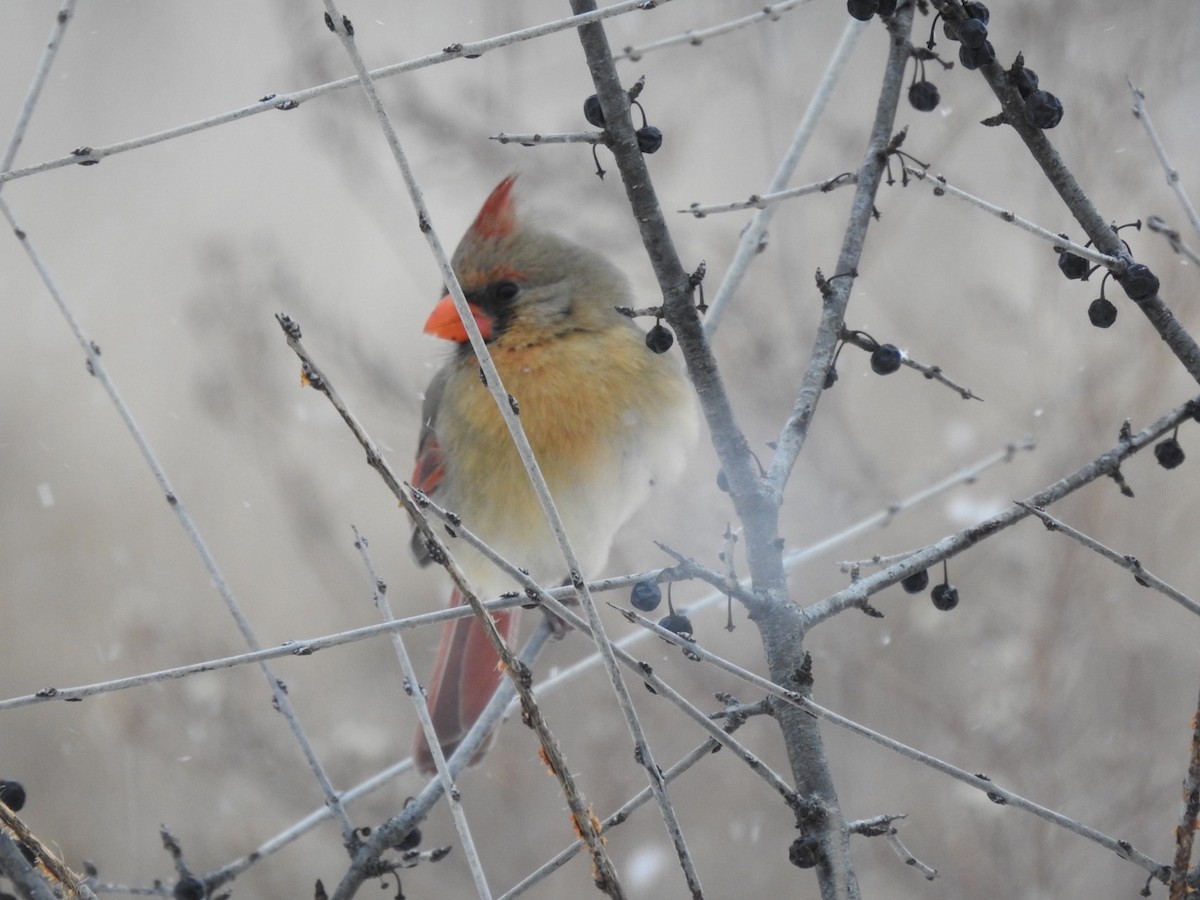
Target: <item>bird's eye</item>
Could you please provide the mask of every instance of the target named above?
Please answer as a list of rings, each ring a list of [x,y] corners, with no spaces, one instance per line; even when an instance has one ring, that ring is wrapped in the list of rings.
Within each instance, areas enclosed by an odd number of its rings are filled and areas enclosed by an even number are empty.
[[[515,299],[520,292],[520,288],[515,282],[509,281],[502,281],[495,284],[492,289],[493,297],[498,301],[507,303]]]

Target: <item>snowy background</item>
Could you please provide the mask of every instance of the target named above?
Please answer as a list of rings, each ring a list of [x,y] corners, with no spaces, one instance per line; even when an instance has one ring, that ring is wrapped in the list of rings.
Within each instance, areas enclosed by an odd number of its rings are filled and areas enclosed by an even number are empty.
[[[367,536],[397,615],[438,608],[448,593],[442,576],[410,562],[406,520],[327,401],[298,387],[298,366],[272,316],[285,311],[300,321],[309,348],[400,473],[407,473],[416,440],[421,391],[447,349],[419,332],[442,284],[394,164],[360,89],[352,87],[163,143],[6,182],[1,192],[110,372],[265,646],[377,622],[351,525]],[[847,583],[835,562],[917,549],[1027,496],[1110,448],[1125,417],[1138,429],[1198,389],[1115,286],[1120,318],[1108,332],[1090,327],[1085,312],[1099,285],[1065,281],[1048,246],[966,205],[900,184],[882,189],[847,322],[942,368],[985,400],[971,403],[907,370],[885,379],[871,375],[865,353],[847,347],[790,486],[783,527],[792,547],[814,543],[1027,435],[1038,449],[807,563],[793,575],[796,600],[810,603]],[[819,703],[1170,860],[1200,666],[1200,622],[1097,557],[1028,521],[950,563],[963,603],[949,615],[894,588],[874,599],[884,620],[848,613],[810,634]],[[196,554],[17,239],[0,239],[0,699],[235,654],[246,649]],[[174,877],[157,829],[170,826],[198,874],[243,855],[321,805],[321,795],[257,670],[245,667],[69,703],[0,710],[0,777],[20,779],[30,796],[22,818],[76,868],[90,858],[104,880],[140,885]],[[353,73],[317,2],[195,3],[80,2],[13,168],[166,130]],[[611,255],[652,304],[655,284],[615,172],[599,181],[586,144],[524,148],[488,140],[495,133],[585,130],[580,104],[593,90],[576,34],[568,31],[379,82],[444,243],[452,247],[495,181],[517,170],[525,202],[568,234]],[[1186,226],[1132,107],[1127,77],[1142,89],[1185,186],[1200,190],[1199,14],[1191,4],[994,2],[990,38],[1006,65],[1019,50],[1067,109],[1051,137],[1105,216],[1119,223],[1158,214]],[[619,63],[625,82],[646,75],[642,104],[666,140],[649,165],[668,211],[763,192],[848,19],[843,3],[812,0],[759,25]],[[831,727],[825,731],[843,809],[851,819],[905,811],[904,843],[942,876],[928,884],[879,840],[854,839],[863,896],[901,898],[1134,896],[1145,875],[1115,855]],[[820,306],[813,272],[832,274],[851,193],[843,190],[786,204],[714,342],[744,428],[760,450],[777,435],[805,365]],[[346,789],[406,756],[414,720],[388,640],[377,639],[274,664],[336,787]],[[784,805],[724,752],[684,776],[672,791],[709,896],[817,897],[816,880],[786,862],[795,824]],[[977,125],[998,106],[978,74],[929,65],[943,102],[932,114],[902,108],[907,150],[956,184],[1051,229],[1080,236],[1014,134]],[[1179,435],[1189,461],[1167,473],[1146,453],[1124,467],[1136,499],[1098,482],[1052,510],[1195,597],[1200,579],[1194,473],[1200,446],[1194,424]],[[527,729],[508,723],[486,761],[459,781],[492,888],[500,893],[569,842],[566,812]],[[567,15],[565,2],[345,2],[368,66],[390,64]],[[603,816],[645,783],[605,680],[594,673],[546,696],[546,709],[595,809]],[[619,539],[611,574],[664,566],[656,538],[715,566],[731,507],[715,485],[716,457],[702,440],[682,486],[657,500]],[[792,183],[818,181],[858,167],[870,125],[888,40],[878,19],[869,24]],[[234,881],[234,897],[310,897],[316,878],[335,884],[347,861],[335,825],[324,824]],[[6,142],[55,16],[48,2],[12,2],[0,35],[0,132]],[[684,897],[661,821],[647,808],[609,838],[633,897]],[[607,22],[613,47],[640,44],[757,12],[762,3],[678,0]],[[715,290],[751,212],[669,220],[686,266],[706,258]],[[757,699],[730,678],[650,640],[638,652],[697,703],[715,710],[714,690]],[[1196,275],[1157,236],[1122,233],[1161,277],[1166,301],[1196,331]],[[694,617],[700,641],[751,669],[765,670],[755,629],[739,612],[732,636],[716,606]],[[680,715],[639,690],[659,761],[671,762],[701,739]],[[409,898],[471,896],[471,880],[459,854],[404,876]],[[411,772],[350,807],[356,825],[378,824],[422,786]],[[591,893],[587,861],[578,859],[526,896],[554,899]],[[777,730],[759,720],[739,734],[770,761],[786,769]],[[589,653],[577,634],[549,649],[538,678]],[[444,805],[425,826],[425,847],[456,842]],[[436,633],[409,634],[420,671],[429,670]],[[708,591],[685,584],[674,595],[685,605]],[[919,16],[913,39],[924,42],[931,19]]]

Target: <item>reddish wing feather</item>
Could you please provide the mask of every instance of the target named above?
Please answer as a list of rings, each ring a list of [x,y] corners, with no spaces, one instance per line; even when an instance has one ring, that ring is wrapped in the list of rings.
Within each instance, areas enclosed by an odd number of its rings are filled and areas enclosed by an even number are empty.
[[[427,432],[421,441],[411,480],[411,484],[428,495],[432,495],[445,475],[445,462],[440,446],[431,432]]]
[[[504,677],[499,657],[488,640],[478,620],[472,617],[449,622],[444,627],[433,672],[428,683],[428,702],[433,723],[445,756],[449,758],[467,731],[481,713]],[[414,755],[419,771],[432,775],[434,767],[429,747],[422,732],[418,730],[414,743]],[[508,640],[515,631],[518,609],[493,614],[501,634]],[[475,763],[483,756],[491,742],[489,736],[469,762]],[[451,607],[462,604],[462,596],[456,588],[451,595]]]

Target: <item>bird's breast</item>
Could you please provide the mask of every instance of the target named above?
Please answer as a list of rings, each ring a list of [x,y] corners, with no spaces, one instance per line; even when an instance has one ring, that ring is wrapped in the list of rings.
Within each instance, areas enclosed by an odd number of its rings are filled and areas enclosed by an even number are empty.
[[[684,380],[666,360],[647,351],[637,333],[623,328],[611,334],[574,334],[542,345],[506,348],[499,341],[490,349],[507,392],[516,400],[520,421],[583,565],[591,571],[602,566],[614,533],[643,499],[651,483],[683,460],[691,434],[679,433],[677,453],[672,451],[671,429],[688,431],[690,419],[679,412],[688,408]],[[514,553],[517,560],[547,544],[556,555],[540,506],[494,399],[479,377],[477,363],[470,357],[455,374],[456,389],[446,391],[446,399],[458,405],[453,415],[439,415],[438,439],[447,460],[447,501],[454,503],[465,523],[503,552]]]

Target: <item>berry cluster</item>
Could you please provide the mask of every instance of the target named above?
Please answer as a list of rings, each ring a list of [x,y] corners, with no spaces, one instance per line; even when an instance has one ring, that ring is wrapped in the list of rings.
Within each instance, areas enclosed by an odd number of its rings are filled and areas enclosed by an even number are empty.
[[[861,21],[868,21],[876,14],[883,18],[894,14],[898,5],[897,0],[847,0],[847,10],[850,16]]]
[[[630,602],[633,607],[643,612],[652,612],[662,604],[662,590],[656,582],[648,580],[637,581],[632,588]],[[689,618],[681,612],[676,612],[668,592],[668,614],[659,621],[659,626],[678,635],[690,639],[694,629]]]
[[[643,154],[653,154],[662,146],[663,138],[661,130],[657,127],[648,125],[644,109],[634,97],[632,90],[630,98],[632,104],[637,106],[642,116],[643,123],[641,128],[637,129],[636,136],[639,148]],[[595,127],[603,129],[605,125],[605,119],[598,96],[594,94],[587,97],[583,105],[584,118]]]
[[[1117,319],[1117,308],[1105,297],[1104,290],[1107,280],[1110,275],[1121,285],[1127,295],[1136,302],[1143,302],[1156,295],[1160,285],[1158,278],[1145,264],[1135,262],[1127,251],[1120,257],[1125,266],[1118,272],[1106,272],[1100,288],[1100,296],[1089,305],[1088,316],[1094,327],[1109,328]],[[1097,267],[1092,265],[1084,258],[1065,250],[1059,250],[1058,268],[1068,280],[1087,280]],[[1140,220],[1129,225],[1114,226],[1114,232],[1131,225],[1140,230]],[[1122,241],[1128,252],[1129,245]],[[1069,236],[1060,234],[1065,239]],[[1092,245],[1090,240],[1086,246]]]
[[[957,588],[948,582],[948,568],[944,560],[944,575],[943,582],[934,586],[930,593],[933,604],[940,611],[951,611],[958,605],[959,597]],[[924,592],[930,583],[928,570],[922,570],[907,577],[901,581],[901,585],[908,594],[918,594]]]
[[[1034,71],[1024,66],[1022,57],[1018,56],[1017,60],[1007,74],[1010,84],[1016,88],[1024,103],[1024,118],[1029,125],[1042,130],[1055,127],[1061,122],[1063,115],[1063,103],[1057,96],[1048,91],[1039,88],[1039,79]]]
[[[966,69],[974,69],[995,59],[995,54],[991,44],[987,39],[987,26],[990,16],[987,6],[981,2],[965,2],[962,8],[969,18],[967,22],[960,25],[942,18],[944,36],[960,44],[959,55],[960,62]],[[927,80],[924,63],[929,60],[936,60],[949,70],[953,64],[944,61],[933,51],[936,44],[932,30],[924,50],[913,49],[913,55],[918,62],[908,94],[910,104],[918,111],[929,112],[936,108],[941,100],[937,86]],[[934,28],[941,15],[934,18]]]
[[[989,9],[984,3],[967,1],[961,5],[968,19],[960,23],[942,17],[942,30],[945,37],[959,44],[958,58],[961,65],[968,70],[974,70],[995,61],[995,50],[988,39]],[[1060,99],[1048,91],[1040,89],[1036,73],[1024,67],[1022,56],[1018,57],[1008,75],[1009,83],[1017,89],[1024,103],[1024,118],[1029,125],[1041,129],[1053,128],[1061,122],[1063,115],[1063,105]],[[923,60],[939,58],[932,52],[936,44],[931,33],[924,51],[913,51],[920,64],[920,80],[914,80],[909,89],[909,102],[918,111],[930,111],[938,105],[940,97],[936,87],[925,79]]]
[[[948,39],[959,43],[959,62],[965,69],[974,70],[995,60],[995,51],[988,37],[988,24],[990,20],[990,12],[983,2],[964,2],[963,10],[969,18],[961,24],[943,18],[943,33]]]

